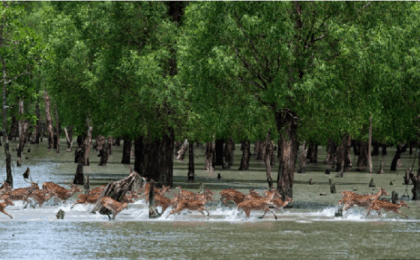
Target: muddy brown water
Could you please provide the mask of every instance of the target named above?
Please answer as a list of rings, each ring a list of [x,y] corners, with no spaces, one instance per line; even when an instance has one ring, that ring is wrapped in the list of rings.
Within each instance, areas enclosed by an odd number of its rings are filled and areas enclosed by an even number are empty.
[[[411,186],[402,185],[404,170],[411,165],[413,157],[406,153],[402,155],[402,166],[395,174],[388,171],[395,149],[388,149],[385,174],[381,175],[355,172],[346,172],[344,178],[336,178],[334,172],[329,176],[324,173],[327,166],[321,163],[308,165],[308,173],[295,175],[293,207],[280,211],[275,211],[278,221],[269,212],[264,219],[259,219],[263,212],[252,212],[249,220],[235,208],[222,207],[218,202],[220,190],[230,187],[246,192],[250,187],[262,192],[266,187],[264,165],[251,157],[251,170],[247,172],[237,171],[240,160],[240,147],[236,148],[234,167],[230,170],[217,169],[212,173],[203,170],[203,149],[196,149],[196,182],[187,182],[188,157],[184,162],[175,162],[174,171],[175,187],[179,185],[194,192],[206,186],[214,191],[216,201],[208,204],[210,215],[209,220],[196,211],[191,214],[185,211],[179,215],[167,217],[169,210],[159,219],[149,220],[147,207],[142,199],[129,205],[129,209],[118,214],[115,221],[109,221],[107,216],[90,213],[94,205],[78,205],[70,209],[76,199],[77,193],[64,204],[56,204],[51,200],[42,207],[23,209],[24,204],[17,201],[15,206],[8,206],[6,210],[14,219],[0,213],[0,259],[275,259],[395,259],[420,258],[417,250],[420,233],[420,205],[418,201],[405,200],[411,208],[402,208],[402,212],[409,215],[408,219],[401,215],[384,211],[382,217],[373,212],[368,218],[364,209],[354,208],[345,213],[343,217],[335,217],[334,213],[340,208],[337,203],[343,190],[356,190],[359,194],[376,192],[378,188],[369,188],[368,183],[372,177],[378,187],[383,187],[390,193],[394,190],[401,196],[407,191],[411,198]],[[15,188],[27,186],[21,175],[28,166],[33,179],[41,184],[46,181],[53,181],[64,185],[64,181],[72,181],[77,166],[73,162],[74,154],[63,151],[59,154],[47,151],[45,142],[38,145],[26,145],[25,150],[30,147],[32,152],[23,154],[23,167],[13,167]],[[91,166],[84,168],[85,173],[89,173],[93,186],[120,179],[128,175],[130,166],[120,164],[122,147],[115,147],[114,152],[107,167],[96,166],[100,159],[93,150],[90,156]],[[330,177],[336,182],[337,194],[330,194],[328,183]],[[65,211],[64,220],[57,220],[55,214],[61,209]],[[5,177],[4,157],[2,153],[0,161],[1,172]],[[375,171],[380,163],[380,156],[374,156],[373,160]],[[318,161],[325,159],[325,151],[320,146]],[[217,173],[222,174],[222,180],[217,180]],[[314,185],[308,185],[309,178],[313,179]],[[357,160],[354,156],[352,164],[356,165]]]

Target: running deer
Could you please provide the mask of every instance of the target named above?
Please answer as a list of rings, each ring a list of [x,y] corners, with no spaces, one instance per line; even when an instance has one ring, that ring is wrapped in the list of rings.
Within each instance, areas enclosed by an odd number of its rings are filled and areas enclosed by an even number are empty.
[[[259,195],[252,189],[250,189],[250,193],[248,195],[244,195],[244,194],[234,189],[225,189],[220,192],[220,199],[222,203],[231,208],[227,203],[227,202],[231,200],[237,205],[242,202],[243,202],[248,199],[253,198],[253,196]]]
[[[39,208],[55,194],[53,192],[47,193],[46,191],[42,190],[35,190],[28,195],[28,199],[30,199],[34,200],[34,204],[30,206],[32,206],[34,209],[37,204],[39,205]],[[30,204],[28,203],[27,203],[24,208],[28,208],[26,207]]]
[[[26,202],[29,203],[28,197],[30,193],[34,191],[39,190],[39,187],[37,183],[33,182],[29,182],[25,180],[27,182],[31,184],[31,186],[23,188],[11,189],[10,190],[10,185],[8,189],[8,190],[1,195],[0,196],[0,200],[4,200],[4,199],[8,198],[13,201],[21,200]]]
[[[341,195],[343,198],[348,197],[356,196],[360,196],[360,195],[352,191],[343,191],[341,194]]]
[[[272,204],[273,203],[275,208],[278,209],[280,209],[283,213],[283,208],[289,204],[287,203],[292,203],[293,201],[293,199],[289,197],[286,196],[286,200],[284,201],[279,198],[275,199],[272,200]]]
[[[179,186],[175,188],[180,190],[179,195],[181,199],[197,199],[204,196],[201,196],[205,194],[210,195],[214,195],[214,194],[210,189],[206,188],[203,193],[195,193],[187,190],[183,190],[181,186]],[[210,199],[213,201],[213,198]]]
[[[106,185],[102,185],[98,187],[96,187],[89,192],[89,195],[101,194],[106,187]]]
[[[9,183],[4,182],[3,184],[2,182],[2,187],[0,189],[0,196],[6,192],[12,190],[12,189]]]
[[[170,186],[167,186],[163,185],[161,190],[155,187],[154,190],[154,195],[158,194],[162,196],[166,193],[174,193],[170,188]],[[148,187],[146,186],[144,195],[142,196],[145,197],[146,197],[146,203],[148,203],[149,199],[150,183]]]
[[[156,207],[158,206],[162,207],[162,209],[160,214],[162,215],[166,210],[169,206],[173,206],[171,207],[175,209],[178,196],[174,197],[176,198],[170,199],[168,198],[158,194],[155,194],[154,197],[154,202]]]
[[[1,212],[10,217],[10,218],[14,218],[12,216],[5,211],[5,207],[9,205],[14,205],[14,203],[8,198],[7,198],[3,201],[5,202],[0,202],[0,212]]]
[[[132,203],[136,202],[134,200],[135,198],[139,198],[140,197],[137,193],[133,191],[130,195],[125,195],[123,198],[120,203],[125,203],[123,202]]]
[[[73,184],[70,185],[71,189],[69,190],[59,185],[52,182],[47,182],[43,183],[42,188],[43,190],[49,193],[53,193],[56,197],[57,199],[55,200],[61,200],[64,202],[63,203],[75,193],[78,192],[82,192],[82,191],[77,185]]]
[[[269,210],[274,216],[277,221],[277,217],[272,210],[269,209],[269,205],[273,199],[276,194],[275,192],[271,192],[270,195],[261,199],[253,199],[242,202],[238,204],[238,209],[242,209],[245,213],[247,218],[249,218],[251,210],[264,210],[264,212],[263,216],[259,217],[260,219],[264,217]]]
[[[405,214],[400,211],[400,208],[404,206],[405,207],[409,208],[409,206],[403,201],[401,199],[399,204],[394,204],[390,202],[380,200],[376,200],[371,203],[371,204],[367,214],[366,217],[369,216],[371,210],[376,210],[381,216],[381,209],[385,209],[384,210],[390,211],[401,214],[408,218],[408,215]]]
[[[390,195],[385,189],[381,188],[380,189],[377,193],[376,193],[372,195],[357,195],[348,197],[344,197],[343,199],[339,201],[339,204],[343,204],[345,205],[343,209],[343,211],[348,209],[356,205],[359,207],[363,207],[366,208],[370,207],[371,202],[378,199],[382,196],[386,195]]]
[[[128,202],[121,203],[115,200],[110,197],[106,196],[104,196],[99,200],[99,204],[104,207],[111,211],[113,215],[112,218],[108,215],[109,219],[115,220],[116,215],[121,211],[124,209],[128,209]]]
[[[78,195],[77,200],[71,207],[71,210],[75,205],[80,204],[88,204],[86,203],[92,204],[96,203],[99,198],[101,194],[102,193],[95,193],[91,195],[80,194]]]
[[[206,202],[212,199],[210,195],[208,194],[202,194],[204,195],[202,199],[195,199],[191,200],[187,199],[181,199],[179,195],[177,196],[173,199],[173,203],[176,204],[176,208],[171,211],[167,216],[168,218],[171,214],[178,213],[185,209],[192,210],[197,210],[205,216],[204,210],[207,211],[207,219],[209,216],[209,212],[205,206]]]

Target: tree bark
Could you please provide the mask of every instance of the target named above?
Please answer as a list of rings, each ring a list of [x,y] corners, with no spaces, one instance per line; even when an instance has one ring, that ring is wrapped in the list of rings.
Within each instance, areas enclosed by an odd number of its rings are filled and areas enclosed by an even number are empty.
[[[67,130],[66,126],[64,129],[64,130],[66,137],[67,144],[68,148],[67,151],[70,152],[71,152],[72,148],[72,137]],[[72,126],[69,127],[70,133],[71,133]]]
[[[108,156],[113,154],[113,141],[114,141],[112,137],[108,137]]]
[[[121,139],[119,136],[117,139],[116,137],[115,144],[116,146],[120,146],[120,143]]]
[[[414,186],[412,190],[413,195],[412,200],[419,200],[420,198],[420,176],[419,172],[416,176],[412,173],[410,173],[410,178]]]
[[[327,157],[324,161],[324,165],[325,164],[331,165],[334,164],[334,159],[337,148],[337,146],[333,140],[334,139],[329,138],[328,140],[327,147]]]
[[[360,141],[360,147],[358,159],[357,166],[358,166],[358,170],[363,171],[364,171],[367,166],[368,168],[369,148],[369,143],[364,141]]]
[[[142,167],[144,166],[142,165],[143,159],[143,136],[139,135],[138,135],[136,139],[134,141],[134,151],[135,159],[134,166],[134,170],[142,176],[143,176]]]
[[[229,138],[227,142],[226,143],[226,150],[225,154],[226,168],[229,169],[233,166],[233,157],[235,148],[235,144],[232,138]]]
[[[205,165],[204,169],[212,172],[214,171],[213,162],[214,149],[211,141],[206,143],[205,152]]]
[[[32,135],[31,142],[29,143],[33,144],[37,144],[39,143],[40,133],[40,114],[39,103],[37,99],[36,103],[36,107],[35,114],[37,118]]]
[[[307,154],[309,149],[306,143],[306,141],[304,141],[302,147],[302,149],[300,157],[300,170],[299,168],[298,173],[304,173],[306,172],[306,168]]]
[[[160,175],[158,179],[160,184],[162,185],[171,186],[173,185],[173,162],[174,156],[173,158],[174,142],[175,138],[174,131],[172,127],[169,127],[166,132],[163,133],[161,151],[161,156],[162,160],[160,163],[161,168],[160,169]]]
[[[193,181],[195,179],[194,172],[194,142],[191,141],[189,144],[189,157],[188,174],[188,180]]]
[[[3,75],[3,131],[2,129],[3,134],[3,138],[4,148],[6,159],[6,181],[13,189],[13,178],[11,170],[11,155],[9,151],[9,145],[7,131],[7,102],[6,98],[7,86],[7,70],[5,62],[0,55],[0,59],[2,63]]]
[[[124,195],[131,189],[133,185],[139,177],[138,173],[134,171],[132,171],[127,177],[119,181],[109,183],[101,194],[92,212],[95,212],[99,210],[100,215],[101,214],[108,215],[112,213],[107,209],[99,204],[100,199],[105,196],[108,196],[115,200],[119,202],[123,199]]]
[[[297,156],[297,117],[291,110],[286,109],[284,110],[275,111],[275,115],[277,126],[278,131],[282,141],[281,146],[282,151],[280,161],[278,181],[278,186],[277,188],[284,201],[286,196],[293,198],[293,185],[295,165]]]
[[[26,120],[23,120],[24,108],[24,102],[25,101],[21,100],[19,102],[19,111],[21,118],[19,121],[19,144],[17,150],[17,166],[20,167],[21,165],[21,158],[22,152],[24,148],[25,140],[27,135],[28,123]]]
[[[373,142],[372,140],[372,148],[373,146],[371,154],[373,156],[379,155],[379,150],[380,144],[377,142]]]
[[[243,153],[239,169],[237,169],[241,171],[245,171],[249,170],[249,163],[251,155],[250,148],[250,141],[248,140],[241,142],[241,149]]]
[[[359,156],[360,155],[359,150],[360,152],[360,145],[359,141],[353,140],[352,139],[352,143],[354,154],[355,156]]]
[[[214,166],[221,165],[219,166],[223,166],[224,164],[223,157],[223,150],[224,142],[226,142],[222,139],[217,139],[215,143],[215,153],[216,153]]]
[[[317,157],[318,149],[318,145],[311,142],[308,147],[307,155],[307,159],[309,159],[309,162],[312,163],[317,163]]]
[[[266,168],[266,172],[267,182],[270,190],[271,189],[273,188],[273,180],[271,172],[272,167],[271,162],[272,156],[274,152],[274,146],[271,141],[271,130],[269,130],[267,134],[267,136],[264,147],[265,149],[264,155],[265,157],[263,158],[265,163]]]
[[[84,184],[84,178],[83,169],[83,165],[82,160],[79,160],[77,167],[75,176],[73,182],[73,184],[82,185]]]
[[[340,146],[338,149],[337,153],[337,157],[336,170],[339,174],[340,178],[341,176],[342,178],[345,171],[345,167],[346,165],[345,163],[348,152],[350,140],[350,136],[346,134],[346,135],[343,136],[341,145]]]
[[[48,143],[48,149],[52,149],[54,146],[54,135],[53,131],[52,120],[50,112],[50,100],[46,90],[44,90],[45,100],[45,105],[46,117],[47,125]]]
[[[121,164],[130,164],[131,151],[132,143],[131,139],[128,139],[126,136],[123,140],[123,148],[122,159]]]
[[[397,145],[397,150],[395,155],[392,161],[391,166],[391,171],[396,171],[397,167],[397,164],[398,160],[402,157],[400,156],[403,151],[405,151],[405,147],[401,143]]]
[[[256,142],[255,140],[254,149],[254,154],[257,158],[259,153],[260,153],[259,148],[260,150],[260,142],[258,139]]]
[[[96,143],[94,148],[96,148],[98,157],[100,157],[100,153],[103,148],[104,148],[105,144],[105,137],[101,135],[99,135],[94,139],[96,139],[95,142],[96,140],[95,144]]]
[[[55,104],[55,108],[56,124],[56,132],[57,136],[56,147],[56,152],[59,153],[60,139],[60,129],[59,125],[58,112],[57,107]]]
[[[378,174],[383,174],[384,165],[385,161],[386,155],[382,155],[381,163],[380,168],[378,172]]]
[[[102,148],[99,153],[100,158],[100,162],[99,162],[98,166],[106,166],[108,159],[109,148],[110,144],[108,143],[109,144],[104,144],[102,147]]]
[[[83,142],[83,148],[84,154],[83,152],[82,162],[84,166],[89,166],[90,164],[89,162],[90,146],[92,135],[92,126],[87,125],[89,126],[88,127],[85,138]]]
[[[175,141],[175,155],[178,156],[178,152],[180,151],[182,144],[180,141]]]
[[[177,153],[177,160],[182,161],[184,160],[186,152],[188,148],[188,141],[189,140],[185,139],[184,143],[181,145],[179,151]]]
[[[12,121],[11,128],[8,138],[8,140],[16,140],[16,136],[17,137],[19,132],[18,121],[16,120],[16,116],[14,115],[12,115]]]

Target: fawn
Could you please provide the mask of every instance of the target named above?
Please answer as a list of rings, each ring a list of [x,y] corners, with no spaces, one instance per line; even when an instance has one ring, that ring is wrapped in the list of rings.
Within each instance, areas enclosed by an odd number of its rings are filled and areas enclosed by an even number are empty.
[[[10,217],[10,218],[14,218],[4,210],[6,206],[10,205],[14,205],[14,203],[8,198],[7,198],[3,201],[5,202],[0,202],[0,212],[1,212]]]
[[[246,214],[246,217],[249,218],[251,210],[264,210],[264,212],[263,216],[259,217],[260,219],[264,217],[269,210],[274,216],[277,221],[277,216],[275,215],[273,211],[270,210],[268,206],[276,195],[277,194],[273,192],[268,196],[261,199],[253,199],[245,201],[242,202],[238,204],[238,209],[242,209]]]
[[[381,216],[381,209],[383,209],[389,211],[390,211],[401,214],[408,218],[408,215],[405,214],[400,211],[399,209],[404,206],[409,208],[409,206],[403,201],[401,199],[399,204],[394,204],[390,202],[380,200],[376,200],[371,203],[370,207],[366,216],[368,216],[369,215],[371,210],[376,210]]]
[[[372,195],[357,195],[349,197],[344,197],[341,201],[340,199],[339,204],[343,204],[345,205],[343,209],[343,211],[348,209],[356,205],[360,207],[365,207],[365,208],[369,207],[372,201],[376,200],[380,197],[384,195],[390,195],[389,193],[384,190],[386,189],[380,188],[380,190],[376,193]]]
[[[112,212],[113,216],[112,219],[108,214],[109,219],[115,220],[116,215],[121,211],[124,209],[128,209],[128,202],[121,203],[115,200],[110,197],[106,196],[104,196],[99,200],[99,204]]]

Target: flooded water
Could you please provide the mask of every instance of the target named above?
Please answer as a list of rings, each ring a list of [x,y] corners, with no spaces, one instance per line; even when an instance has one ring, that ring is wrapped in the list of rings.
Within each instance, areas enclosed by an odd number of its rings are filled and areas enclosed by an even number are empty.
[[[411,165],[412,157],[403,153],[402,166],[396,173],[386,173],[382,175],[353,172],[345,173],[345,178],[335,178],[332,172],[330,177],[324,173],[326,166],[321,163],[308,165],[308,173],[295,175],[293,208],[275,212],[277,220],[269,212],[263,220],[258,218],[263,212],[252,212],[249,219],[235,208],[223,207],[218,203],[220,190],[230,186],[244,192],[251,187],[261,192],[266,188],[264,166],[252,158],[250,172],[240,172],[236,170],[240,160],[240,155],[237,148],[233,170],[217,170],[213,173],[203,172],[203,149],[197,149],[196,170],[196,182],[186,183],[188,160],[174,163],[175,186],[181,185],[185,189],[198,191],[200,184],[215,191],[215,202],[207,204],[210,214],[209,220],[197,212],[169,216],[170,207],[160,219],[150,220],[144,199],[137,201],[118,214],[115,221],[109,221],[107,216],[90,213],[94,205],[78,205],[70,209],[76,199],[77,193],[64,204],[56,204],[51,200],[41,207],[23,209],[24,204],[20,201],[5,209],[14,219],[0,213],[0,259],[282,259],[387,259],[418,258],[417,243],[420,233],[420,205],[418,201],[405,200],[410,207],[400,209],[410,218],[394,213],[384,211],[381,217],[374,211],[366,218],[366,211],[357,207],[349,210],[341,217],[335,217],[342,190],[356,190],[359,194],[377,192],[378,188],[369,188],[368,183],[373,177],[376,185],[385,188],[390,194],[394,189],[401,197],[407,189],[411,198],[411,186],[402,185],[402,175],[407,165]],[[32,152],[24,154],[23,167],[13,167],[15,188],[28,186],[21,176],[26,167],[30,167],[33,180],[38,182],[52,181],[62,184],[71,181],[77,168],[73,161],[73,153],[46,151],[45,142],[40,145],[30,145]],[[99,160],[93,150],[91,154],[91,166],[83,168],[96,185],[128,176],[129,166],[119,164],[122,147],[114,147],[114,153],[107,167],[96,166]],[[328,178],[335,180],[337,194],[329,194]],[[65,211],[64,220],[57,220],[55,215],[61,209]],[[388,168],[394,152],[388,148]],[[326,157],[320,148],[319,161]],[[308,185],[309,177],[313,179],[314,185]],[[222,180],[217,180],[217,172],[222,175]],[[381,163],[374,159],[374,166]]]

